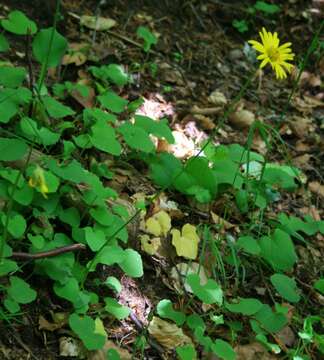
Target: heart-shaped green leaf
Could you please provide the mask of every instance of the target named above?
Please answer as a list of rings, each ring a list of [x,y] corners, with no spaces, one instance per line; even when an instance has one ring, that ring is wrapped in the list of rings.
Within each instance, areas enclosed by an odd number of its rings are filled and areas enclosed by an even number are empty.
[[[300,299],[300,295],[299,295],[295,280],[283,274],[275,274],[270,277],[271,282],[276,289],[279,294],[285,299],[293,303],[298,302]]]
[[[169,319],[173,321],[179,326],[180,326],[185,322],[186,318],[185,314],[180,311],[175,311],[173,308],[172,302],[171,301],[167,299],[163,299],[158,303],[157,308],[157,312],[160,317]]]
[[[106,339],[107,335],[102,331],[102,326],[98,326],[98,322],[97,322],[87,315],[83,316],[79,316],[78,314],[74,313],[69,316],[69,324],[71,328],[79,337],[82,341],[85,346],[88,350],[95,350],[100,349],[104,346]]]
[[[21,159],[25,154],[28,148],[25,142],[22,141],[18,139],[4,138],[0,138],[0,161],[13,161]]]
[[[263,305],[259,300],[252,298],[240,298],[238,302],[236,303],[225,303],[225,307],[231,312],[236,313],[240,313],[244,315],[252,315],[258,312],[263,306]]]
[[[65,37],[60,34],[53,28],[48,28],[40,31],[35,37],[32,44],[33,54],[37,61],[48,68],[55,67],[60,64],[61,60],[67,49],[68,43]]]
[[[23,12],[16,10],[11,12],[10,12],[8,16],[8,19],[5,19],[1,20],[1,24],[5,30],[18,35],[26,35],[28,34],[32,35],[36,33],[37,32],[37,28],[36,23],[30,20]]]
[[[203,303],[207,304],[211,304],[215,303],[222,306],[223,298],[223,292],[219,285],[212,279],[208,279],[207,283],[203,285],[200,284],[200,278],[198,274],[189,274],[187,277],[187,282],[191,287],[193,292]]]
[[[119,320],[121,320],[129,316],[130,312],[130,310],[129,308],[118,303],[116,299],[108,297],[107,297],[104,299],[106,304],[105,309],[108,312],[113,315]]]

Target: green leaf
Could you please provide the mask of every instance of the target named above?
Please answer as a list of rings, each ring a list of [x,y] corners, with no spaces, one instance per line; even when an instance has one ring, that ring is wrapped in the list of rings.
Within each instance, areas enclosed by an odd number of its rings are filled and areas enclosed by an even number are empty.
[[[7,180],[11,183],[15,185],[17,185],[18,188],[22,188],[24,186],[25,182],[24,178],[20,175],[20,171],[18,170],[13,169],[9,167],[0,169],[0,177],[2,177]]]
[[[191,330],[193,330],[199,327],[203,329],[204,332],[206,328],[206,326],[202,318],[202,317],[195,313],[188,316],[187,315],[186,322],[187,324]]]
[[[104,121],[100,121],[93,126],[91,128],[92,133],[90,137],[90,140],[93,146],[98,149],[116,156],[119,156],[121,152],[121,147],[120,143],[116,140],[116,136],[114,128],[113,128]]]
[[[180,311],[175,311],[173,308],[172,302],[171,301],[167,299],[163,299],[158,303],[157,308],[157,312],[160,317],[169,319],[173,321],[179,326],[183,325],[186,319],[186,317],[184,313]]]
[[[49,96],[43,96],[42,99],[44,105],[46,109],[50,116],[56,119],[58,119],[75,114],[74,110],[73,110],[69,107],[64,105],[53,98]]]
[[[271,310],[270,306],[265,304],[256,314],[254,314],[255,319],[258,320],[262,327],[269,332],[274,333],[275,333],[281,330],[287,323],[287,319],[285,315],[281,313],[275,313]]]
[[[97,207],[92,209],[91,208],[89,212],[93,219],[94,219],[99,223],[104,226],[109,226],[113,224],[114,218],[113,214],[108,210],[106,206],[99,206]]]
[[[93,270],[91,267],[90,271],[94,271],[96,264],[100,263],[108,266],[112,265],[116,263],[121,263],[124,259],[125,258],[124,251],[121,247],[113,245],[106,245],[100,252],[96,257]]]
[[[27,236],[30,241],[35,249],[41,250],[44,246],[45,244],[45,240],[43,236],[39,235],[34,235],[28,234]]]
[[[111,348],[112,349],[108,349],[106,355],[106,360],[121,360],[119,353],[115,349]]]
[[[4,305],[9,312],[13,314],[17,313],[20,309],[20,307],[18,303],[14,300],[10,298],[6,298],[4,301]]]
[[[171,154],[167,153],[161,153],[154,157],[148,161],[150,166],[150,175],[153,181],[157,184],[162,187],[170,187],[174,179],[177,178],[182,171],[183,167],[181,161]]]
[[[295,280],[288,277],[288,276],[281,274],[275,274],[270,277],[271,282],[276,289],[277,291],[282,297],[290,302],[294,303],[299,301],[300,300],[300,296],[297,291],[297,288]]]
[[[120,65],[116,64],[109,64],[106,69],[106,74],[109,80],[114,84],[118,86],[123,86],[127,84],[129,80],[129,76]]]
[[[13,161],[21,159],[26,153],[28,148],[25,142],[22,141],[17,139],[9,138],[0,138],[0,161]]]
[[[313,284],[315,285],[313,285],[315,289],[319,291],[320,293],[324,295],[324,278],[322,278],[318,280]]]
[[[97,251],[106,243],[106,238],[104,232],[103,232],[100,230],[94,230],[94,229],[90,227],[86,227],[84,228],[85,234],[85,238],[87,243],[92,251],[96,252]]]
[[[23,117],[20,121],[19,125],[22,132],[25,137],[32,141],[46,146],[51,145],[53,145],[57,143],[60,137],[60,134],[53,132],[50,130],[44,127],[38,127],[38,125],[35,121],[28,117]]]
[[[222,359],[227,360],[235,360],[236,358],[236,354],[231,345],[227,342],[220,339],[217,339],[213,345],[211,347],[212,351],[218,356]]]
[[[129,123],[123,123],[118,129],[118,130],[123,136],[125,141],[130,147],[147,153],[155,151],[154,150],[154,145],[149,137],[149,136],[145,130]]]
[[[155,35],[146,27],[142,26],[139,26],[136,33],[138,37],[142,38],[144,41],[143,49],[146,53],[147,52],[150,50],[151,46],[156,44],[157,43],[157,39]]]
[[[2,218],[2,223],[5,224],[6,222],[6,217],[9,216],[8,228],[8,232],[16,239],[21,238],[25,231],[27,226],[26,222],[23,216],[19,214],[15,214],[5,215],[3,213]]]
[[[71,328],[79,337],[82,341],[85,346],[88,350],[94,350],[101,349],[104,345],[106,340],[106,336],[104,335],[96,329],[96,322],[90,317],[86,315],[82,316],[74,313],[69,316],[69,324]]]
[[[22,85],[22,83],[26,77],[26,72],[25,68],[21,67],[0,66],[0,85],[4,86],[5,87],[11,87],[13,88],[18,87]]]
[[[118,294],[122,290],[122,286],[117,278],[113,276],[109,276],[105,281],[104,284],[109,288],[113,290]]]
[[[123,98],[119,96],[114,92],[110,90],[109,90],[102,95],[97,97],[100,103],[107,109],[115,113],[120,113],[124,111],[126,106],[129,102]]]
[[[8,259],[2,259],[2,260],[0,263],[0,277],[1,277],[10,273],[11,272],[17,271],[18,267],[17,263],[15,261]]]
[[[7,52],[9,50],[10,46],[6,38],[3,34],[0,34],[0,52]]]
[[[9,191],[12,195],[13,193],[13,199],[18,203],[22,205],[26,206],[30,205],[33,199],[34,191],[27,183],[25,183],[22,188],[17,188],[14,192],[13,190],[14,186],[9,187]]]
[[[274,270],[279,271],[286,271],[291,270],[297,260],[297,256],[295,252],[294,246],[289,235],[285,232],[277,228],[274,233],[270,236],[272,237],[265,236],[261,238],[259,243],[261,250],[261,256],[272,266]]]
[[[8,123],[12,117],[14,117],[18,113],[20,105],[28,104],[32,97],[32,94],[29,89],[23,87],[19,87],[21,88],[15,89],[7,88],[0,91],[0,111],[1,115],[0,119],[0,123]]]
[[[175,140],[169,127],[167,123],[167,121],[161,120],[154,121],[154,120],[146,116],[139,115],[135,115],[135,125],[142,128],[144,130],[148,133],[149,133],[156,136],[161,139],[165,138],[168,142],[168,143],[173,144]]]
[[[105,124],[108,122],[115,124],[117,120],[117,116],[113,114],[109,113],[98,108],[88,108],[83,111],[83,117],[84,123],[88,126],[98,122]]]
[[[263,12],[270,15],[275,13],[280,12],[280,8],[278,5],[274,4],[270,4],[264,1],[257,1],[254,6],[255,9]]]
[[[187,282],[190,286],[193,292],[203,303],[208,304],[215,304],[222,305],[223,299],[223,292],[220,286],[212,279],[208,279],[207,283],[203,285],[200,284],[200,278],[198,274],[189,274],[187,277]]]
[[[72,227],[78,227],[80,224],[80,215],[78,210],[74,207],[70,207],[70,208],[63,209],[60,211],[58,215],[60,220],[68,224]]]
[[[118,264],[121,268],[128,276],[133,277],[139,277],[143,276],[143,266],[141,257],[139,253],[132,249],[126,249],[124,252],[124,257],[123,261]]]
[[[40,30],[33,40],[32,46],[33,54],[37,61],[44,65],[48,68],[55,67],[60,64],[60,62],[67,49],[68,43],[65,37],[60,34],[53,28],[49,28]]]
[[[249,209],[249,196],[248,191],[241,189],[236,192],[235,197],[236,202],[237,206],[242,213],[247,213]]]
[[[261,249],[256,239],[255,239],[251,236],[241,236],[237,241],[236,245],[240,248],[242,248],[245,252],[250,254],[253,255],[259,255],[261,251]]]
[[[14,300],[18,303],[25,304],[29,303],[35,300],[37,296],[37,295],[36,291],[31,288],[30,289],[30,285],[20,278],[15,276],[11,276],[10,279],[10,286],[7,290],[8,295]]]
[[[237,29],[240,33],[243,33],[248,31],[248,25],[247,21],[243,19],[243,20],[234,19],[232,22],[233,27]]]
[[[19,35],[25,35],[29,34],[32,35],[36,33],[37,32],[37,28],[36,23],[30,20],[23,12],[16,10],[11,12],[10,12],[8,16],[8,19],[1,20],[1,24],[6,31]]]
[[[109,313],[113,315],[119,320],[125,319],[125,318],[129,316],[130,312],[130,310],[129,308],[118,303],[116,299],[110,297],[106,297],[104,300],[106,305],[105,308],[105,310]]]
[[[236,313],[241,313],[241,314],[250,316],[258,312],[263,306],[263,304],[258,300],[254,298],[240,298],[238,303],[234,303],[230,304],[231,303],[225,303],[225,307],[231,312]]]
[[[188,344],[189,345],[186,345],[179,347],[176,348],[176,352],[180,360],[194,360],[197,358],[197,354],[195,349],[192,345]]]
[[[56,295],[69,301],[72,303],[75,309],[87,308],[87,306],[90,300],[90,297],[80,290],[77,280],[73,277],[70,277],[66,283],[62,285],[58,283],[55,283],[53,288]]]

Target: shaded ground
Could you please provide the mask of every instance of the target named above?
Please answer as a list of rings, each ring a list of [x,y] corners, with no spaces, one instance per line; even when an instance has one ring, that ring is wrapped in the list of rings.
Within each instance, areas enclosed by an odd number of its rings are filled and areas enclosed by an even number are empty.
[[[294,50],[301,58],[307,49],[316,28],[316,20],[302,13],[309,11],[310,3],[305,1],[283,2],[283,10],[276,22],[260,15],[254,19],[249,35],[240,35],[231,25],[233,19],[241,17],[248,2],[233,1],[112,1],[101,9],[100,15],[114,18],[119,24],[108,33],[98,32],[94,41],[93,33],[80,27],[75,15],[94,14],[97,1],[63,1],[64,19],[60,26],[69,42],[92,42],[93,52],[102,64],[114,63],[123,64],[134,74],[135,83],[124,91],[129,100],[141,94],[148,100],[144,110],[147,116],[160,117],[161,112],[167,116],[173,128],[184,134],[182,150],[192,154],[198,141],[209,136],[220,120],[222,114],[208,101],[208,96],[216,89],[229,101],[236,96],[253,68],[243,51],[244,41],[257,36],[257,29],[265,24],[276,29],[282,38],[293,43]],[[253,84],[247,92],[241,105],[256,117],[276,127],[287,145],[285,149],[276,144],[268,154],[271,160],[281,161],[286,157],[305,172],[308,179],[299,192],[285,195],[271,210],[272,215],[281,210],[298,217],[309,213],[319,220],[322,215],[323,190],[320,186],[323,172],[323,86],[319,74],[324,72],[323,60],[317,52],[311,59],[302,78],[302,85],[294,98],[284,121],[279,117],[292,87],[295,74],[285,82],[278,83],[268,70],[256,74]],[[49,311],[63,311],[68,305],[58,302],[44,283],[37,286],[43,293],[34,306],[29,306],[19,322],[13,322],[11,326],[1,324],[0,359],[58,359],[58,337],[70,334],[62,328],[57,332],[39,330],[40,316],[50,321]],[[149,313],[154,310],[158,301],[164,298],[178,300],[169,282],[168,273],[172,265],[160,259],[144,256],[145,276],[137,281],[121,277],[124,288],[119,300],[133,310],[135,316],[132,320],[109,324],[109,335],[112,340],[131,350],[138,333],[136,319],[146,326]],[[299,285],[309,296],[309,301],[299,309],[299,315],[303,317],[323,305],[314,295],[309,285],[321,275],[323,250],[323,239],[320,235],[310,240],[309,247],[298,246],[300,259],[294,275]],[[152,194],[156,191],[148,180],[140,176],[142,169],[124,168],[120,166],[120,173],[110,185],[128,197],[140,191]],[[207,224],[211,221],[209,211],[222,215],[227,198],[219,199],[208,208],[200,207],[175,194],[169,196],[178,202],[182,211],[197,224]],[[232,119],[216,132],[214,143],[226,144],[246,142],[250,121]],[[44,8],[42,2],[33,7],[29,1],[2,1],[1,15],[13,9],[20,9],[44,26],[51,23],[48,15],[54,7]],[[159,41],[152,54],[146,55],[137,44],[135,33],[139,25],[146,25],[159,34]],[[247,281],[244,289],[234,290],[242,297],[255,294],[255,287],[263,287],[262,278],[252,264],[246,273]],[[153,343],[146,352],[147,359],[173,358],[163,356],[159,345]],[[69,71],[62,72],[72,81],[81,76],[76,66],[70,64]],[[252,148],[265,154],[265,143],[257,137]],[[239,225],[244,219],[233,210],[228,221]],[[139,248],[136,238],[138,229],[134,226],[133,233],[134,248]],[[21,62],[14,50],[11,54],[11,61]],[[248,343],[249,335],[240,340],[241,344]],[[222,327],[219,332],[226,337],[225,331]],[[23,43],[18,43],[17,48],[23,49]],[[35,283],[44,281],[36,278]],[[119,164],[115,164],[117,174]],[[103,267],[102,276],[106,275]]]

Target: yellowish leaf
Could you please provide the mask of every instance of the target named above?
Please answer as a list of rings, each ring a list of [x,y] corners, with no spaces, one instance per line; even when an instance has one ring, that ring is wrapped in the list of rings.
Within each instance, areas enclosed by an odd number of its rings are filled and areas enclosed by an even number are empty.
[[[142,235],[140,239],[141,241],[141,246],[142,250],[151,255],[154,255],[157,251],[158,249],[161,245],[161,241],[159,237],[152,238],[152,239],[147,235]]]
[[[146,232],[147,232],[154,235],[155,236],[162,236],[160,235],[166,236],[169,231],[171,228],[171,219],[169,215],[164,211],[159,211],[159,212],[155,214],[146,221]]]
[[[175,229],[171,230],[172,238],[172,243],[176,249],[177,255],[190,259],[196,259],[198,252],[198,244],[200,240],[196,232],[195,226],[189,224],[185,224],[182,229],[182,235],[179,230]]]

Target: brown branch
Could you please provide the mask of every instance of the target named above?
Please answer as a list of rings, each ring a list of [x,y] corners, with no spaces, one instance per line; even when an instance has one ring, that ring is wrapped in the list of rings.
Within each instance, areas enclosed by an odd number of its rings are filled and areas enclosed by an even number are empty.
[[[33,254],[22,252],[13,252],[12,255],[13,258],[21,259],[34,260],[43,258],[52,257],[69,252],[74,251],[81,250],[85,250],[86,246],[85,245],[80,243],[75,244],[61,247],[51,250],[37,253]]]

